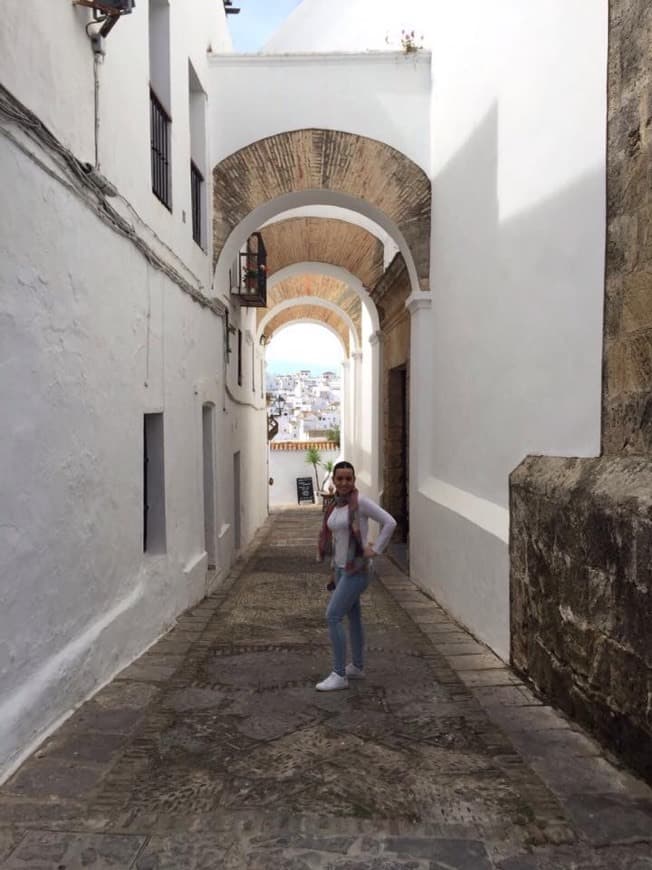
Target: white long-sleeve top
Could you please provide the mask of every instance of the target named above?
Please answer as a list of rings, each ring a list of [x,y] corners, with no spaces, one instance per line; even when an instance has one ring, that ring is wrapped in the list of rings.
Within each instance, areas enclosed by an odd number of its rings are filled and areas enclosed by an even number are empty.
[[[367,497],[359,495],[358,501],[360,532],[363,547],[367,547],[369,520],[371,519],[379,523],[380,529],[378,536],[373,543],[373,549],[376,554],[382,553],[388,544],[396,525],[395,519],[387,512]],[[346,566],[349,543],[349,510],[347,505],[334,508],[328,519],[328,527],[333,536],[334,550],[333,564],[337,567],[342,567]]]

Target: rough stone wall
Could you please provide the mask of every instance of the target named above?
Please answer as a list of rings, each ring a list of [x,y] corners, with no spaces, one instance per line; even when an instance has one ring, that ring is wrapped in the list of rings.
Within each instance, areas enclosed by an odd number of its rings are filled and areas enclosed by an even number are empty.
[[[577,718],[647,778],[652,779],[652,421],[652,6],[648,0],[613,0],[610,4],[606,291],[605,300],[602,456],[594,459],[527,458],[510,476],[510,527],[511,654],[513,666],[553,702]]]
[[[410,339],[410,319],[404,303],[410,294],[409,278],[403,257],[399,253],[371,293],[371,298],[378,307],[382,337],[382,378],[383,400],[382,428],[383,448],[383,505],[397,520],[399,537],[406,540],[409,524],[406,504],[402,494],[407,489],[408,477],[407,455],[403,449],[403,445],[407,438],[408,420],[403,420],[397,412],[400,398],[397,394],[400,388],[396,378],[392,377],[392,371],[404,366],[409,371]],[[405,388],[409,397],[409,382],[405,381]]]
[[[652,4],[647,0],[615,0],[611,4],[609,75],[608,157],[608,247],[606,285],[603,408],[603,452],[652,453]]]
[[[528,457],[511,476],[512,662],[519,670],[530,675],[542,692],[606,741],[643,774],[652,779],[652,667],[650,642],[652,621],[652,464],[644,457],[603,457],[592,460]]]
[[[213,234],[215,263],[232,230],[257,207],[283,194],[311,190],[326,190],[347,194],[372,204],[394,221],[402,233],[412,253],[422,289],[429,289],[431,187],[429,177],[402,153],[381,142],[341,131],[313,129],[286,132],[257,141],[224,159],[213,170],[214,192],[214,213]]]

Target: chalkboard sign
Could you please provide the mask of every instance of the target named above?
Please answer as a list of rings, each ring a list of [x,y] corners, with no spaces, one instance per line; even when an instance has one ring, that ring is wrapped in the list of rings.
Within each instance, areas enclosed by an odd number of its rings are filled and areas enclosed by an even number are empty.
[[[300,478],[296,478],[297,494],[298,504],[305,502],[315,503],[315,498],[314,494],[313,481],[311,477],[302,477]]]

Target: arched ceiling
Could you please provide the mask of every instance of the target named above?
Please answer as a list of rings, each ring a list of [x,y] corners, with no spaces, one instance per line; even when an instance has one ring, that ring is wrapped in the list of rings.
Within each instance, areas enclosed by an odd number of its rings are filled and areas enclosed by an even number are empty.
[[[266,225],[261,231],[267,251],[267,270],[270,277],[279,270],[295,263],[308,261],[328,263],[342,267],[355,276],[368,288],[373,287],[383,275],[384,247],[380,240],[365,229],[342,220],[305,217],[287,219]]]
[[[267,309],[257,309],[257,326],[275,305],[290,299],[308,296],[315,296],[333,303],[343,310],[351,319],[355,327],[358,338],[361,341],[361,316],[362,306],[359,296],[342,281],[324,275],[306,274],[293,277],[280,282],[268,291]],[[325,312],[323,308],[315,308],[317,319],[324,319]]]
[[[282,327],[294,322],[319,322],[328,326],[338,334],[344,346],[347,357],[350,351],[349,331],[346,325],[336,312],[330,311],[318,306],[299,305],[292,308],[283,310],[273,317],[265,327],[265,335],[269,339]]]
[[[431,190],[430,181],[422,169],[400,152],[381,142],[341,131],[317,129],[306,129],[286,132],[257,141],[224,159],[213,170],[214,194],[214,263],[218,260],[226,242],[233,230],[261,211],[260,207],[286,195],[314,191],[327,192],[368,204],[390,221],[409,248],[419,285],[423,290],[429,287],[430,208]]]

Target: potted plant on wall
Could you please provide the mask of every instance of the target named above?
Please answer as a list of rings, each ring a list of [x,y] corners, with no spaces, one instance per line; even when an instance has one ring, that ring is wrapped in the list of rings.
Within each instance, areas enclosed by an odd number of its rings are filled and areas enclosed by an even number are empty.
[[[408,31],[404,29],[401,32],[401,38],[400,40],[403,51],[407,54],[415,53],[423,47],[423,36],[420,37],[420,42],[417,42],[417,38],[414,30]]]

